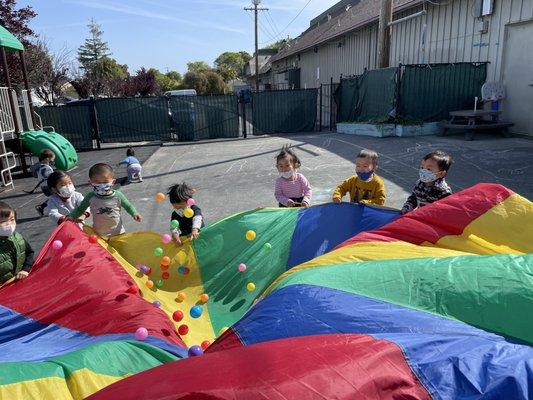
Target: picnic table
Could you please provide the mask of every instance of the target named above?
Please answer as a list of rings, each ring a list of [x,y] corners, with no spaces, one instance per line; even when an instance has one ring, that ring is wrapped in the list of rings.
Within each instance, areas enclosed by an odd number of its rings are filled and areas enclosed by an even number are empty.
[[[451,119],[448,121],[443,121],[438,124],[443,130],[442,135],[446,134],[451,129],[466,130],[465,139],[468,140],[473,140],[475,131],[487,131],[496,130],[501,132],[504,137],[510,137],[511,135],[507,129],[515,124],[498,120],[501,113],[501,110],[460,110],[450,112]]]

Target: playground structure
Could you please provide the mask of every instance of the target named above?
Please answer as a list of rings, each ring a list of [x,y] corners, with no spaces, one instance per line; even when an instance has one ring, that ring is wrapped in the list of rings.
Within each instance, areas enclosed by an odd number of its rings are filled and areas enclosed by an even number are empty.
[[[12,177],[12,171],[20,166],[23,174],[28,172],[28,165],[26,161],[27,151],[32,155],[38,155],[41,150],[47,148],[53,151],[56,155],[56,164],[59,169],[70,170],[77,164],[77,156],[74,147],[64,138],[55,132],[53,127],[44,127],[38,114],[34,111],[24,55],[24,47],[20,41],[6,29],[0,25],[0,60],[2,67],[5,86],[0,87],[0,183],[2,190],[15,188]],[[25,90],[20,91],[19,97],[11,82],[7,61],[7,52],[18,53],[20,60]]]

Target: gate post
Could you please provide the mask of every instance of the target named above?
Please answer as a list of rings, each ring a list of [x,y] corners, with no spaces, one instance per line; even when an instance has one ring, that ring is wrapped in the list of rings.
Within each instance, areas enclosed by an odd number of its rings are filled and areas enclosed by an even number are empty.
[[[96,141],[98,151],[99,150],[101,149],[101,140],[97,114],[96,103],[94,96],[90,96],[89,106],[90,120],[94,138]]]
[[[319,130],[321,133],[322,129],[322,123],[323,105],[323,86],[324,85],[320,84],[319,97]]]
[[[333,116],[333,77],[330,77],[330,85],[329,108],[330,112],[329,119],[329,128],[330,132],[333,131],[333,123],[334,125]]]
[[[244,94],[242,91],[240,96],[240,102],[242,110],[242,116],[243,126],[242,128],[243,138],[247,139],[247,129],[246,110],[246,104],[244,100]]]

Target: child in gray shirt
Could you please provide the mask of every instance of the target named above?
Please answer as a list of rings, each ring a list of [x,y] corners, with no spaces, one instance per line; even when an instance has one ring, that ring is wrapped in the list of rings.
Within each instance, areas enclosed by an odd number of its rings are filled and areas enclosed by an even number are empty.
[[[76,191],[70,176],[63,171],[57,170],[50,175],[47,180],[47,184],[53,194],[48,199],[46,211],[51,220],[58,225],[62,223],[72,211],[82,204],[84,198],[82,194]],[[89,217],[90,213],[87,208],[82,215],[77,219],[82,221]]]

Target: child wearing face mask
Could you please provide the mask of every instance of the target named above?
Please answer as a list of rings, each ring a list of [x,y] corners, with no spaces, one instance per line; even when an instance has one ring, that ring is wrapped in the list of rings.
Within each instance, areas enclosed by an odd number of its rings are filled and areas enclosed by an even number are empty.
[[[13,277],[18,280],[27,277],[33,264],[34,252],[29,244],[21,234],[16,231],[16,211],[5,202],[0,202],[0,284],[7,282]]]
[[[379,205],[384,205],[386,196],[384,182],[376,173],[378,162],[378,155],[375,151],[367,149],[362,149],[356,157],[355,162],[355,175],[347,179],[337,186],[332,197],[333,202],[338,203],[342,203],[342,197],[348,192],[350,196],[350,202]]]
[[[279,204],[279,207],[309,207],[311,203],[312,191],[309,181],[305,177],[305,176],[297,171],[301,164],[299,159],[294,152],[289,146],[284,146],[280,152],[276,157],[276,166],[280,175],[275,184],[275,197]]]
[[[175,220],[179,223],[178,227],[172,229],[172,239],[177,245],[181,244],[180,236],[186,236],[191,235],[191,239],[195,240],[199,237],[200,231],[204,224],[204,222],[201,209],[195,205],[190,206],[194,214],[189,218],[185,216],[185,208],[189,207],[187,203],[189,199],[192,199],[196,189],[190,187],[185,183],[184,183],[171,186],[168,191],[169,200],[172,205],[174,210],[171,216],[171,220]]]
[[[70,213],[80,206],[84,198],[82,194],[76,191],[70,176],[63,171],[57,170],[50,175],[47,180],[47,184],[53,194],[48,198],[47,212],[51,220],[58,225],[62,223],[67,218]],[[82,221],[90,216],[90,213],[87,209],[77,220]]]
[[[55,154],[51,150],[47,149],[43,149],[39,155],[39,163],[36,170],[38,182],[37,186],[41,188],[41,190],[46,197],[49,197],[52,193],[47,183],[47,179],[53,172],[53,165],[55,158]],[[47,200],[41,204],[36,206],[35,208],[41,217],[44,215],[44,211],[47,206]]]
[[[131,203],[127,199],[122,192],[113,189],[115,178],[113,170],[110,165],[103,163],[99,163],[92,166],[89,171],[89,175],[90,183],[93,188],[93,192],[87,194],[79,206],[74,211],[69,214],[69,219],[78,220],[82,216],[89,206],[93,221],[93,228],[97,234],[103,237],[108,237],[117,235],[125,232],[122,221],[121,213],[122,207],[138,222],[142,222],[142,217]]]
[[[446,153],[442,151],[435,151],[428,154],[423,158],[419,171],[419,179],[416,184],[411,195],[408,198],[401,211],[404,214],[446,197],[452,194],[452,190],[444,179],[452,163],[452,158]]]

